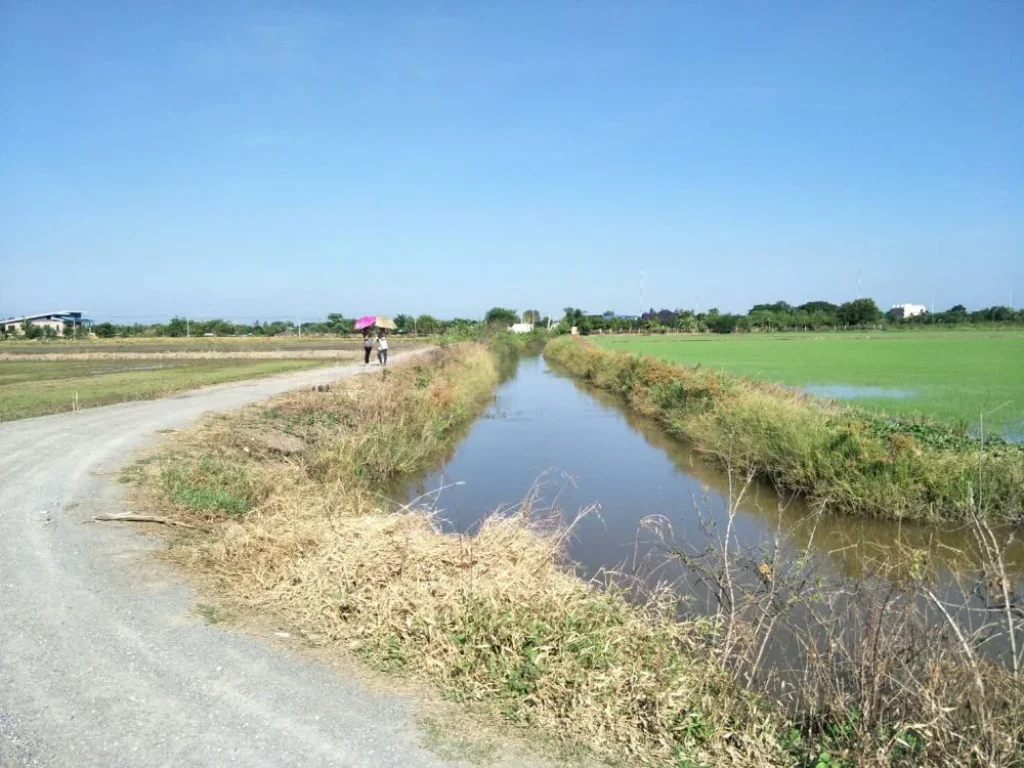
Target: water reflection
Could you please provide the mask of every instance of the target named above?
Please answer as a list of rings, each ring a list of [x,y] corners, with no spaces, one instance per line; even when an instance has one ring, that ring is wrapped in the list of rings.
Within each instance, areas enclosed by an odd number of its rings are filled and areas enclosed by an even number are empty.
[[[801,387],[801,389],[812,395],[822,398],[844,400],[862,398],[881,398],[904,399],[911,397],[915,394],[913,390],[869,385],[817,384],[808,384]]]
[[[541,357],[524,358],[498,390],[484,417],[475,422],[440,469],[420,478],[405,490],[406,501],[427,495],[450,530],[471,531],[488,514],[513,508],[534,488],[538,507],[555,507],[570,517],[592,504],[599,504],[599,514],[586,517],[575,527],[569,554],[587,576],[604,569],[633,568],[662,544],[642,523],[653,518],[661,519],[677,545],[700,551],[724,530],[729,494],[729,476],[694,453],[687,445],[666,435],[657,424],[626,410],[616,398],[555,372]],[[912,562],[905,554],[912,549],[925,553],[912,559],[915,567],[931,567],[940,572],[969,565],[974,544],[970,532],[956,525],[925,526],[860,518],[821,515],[798,500],[781,498],[768,484],[755,482],[748,490],[735,521],[735,536],[741,547],[770,543],[780,531],[784,550],[793,554],[808,547],[841,576],[860,577],[882,571],[884,564]],[[1010,567],[1016,574],[1024,570],[1024,546],[1018,543],[1010,551]],[[903,575],[899,566],[885,574]]]

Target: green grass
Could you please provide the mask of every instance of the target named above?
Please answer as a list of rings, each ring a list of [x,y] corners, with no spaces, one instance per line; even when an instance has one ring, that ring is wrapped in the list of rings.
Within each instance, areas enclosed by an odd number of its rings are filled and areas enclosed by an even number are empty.
[[[71,411],[76,391],[80,408],[158,397],[201,386],[258,377],[321,366],[332,361],[313,359],[266,360],[213,359],[193,360],[183,358],[170,360],[67,360],[48,362],[21,360],[0,362],[0,421]]]
[[[983,333],[955,332],[912,333],[748,334],[732,336],[706,335],[591,337],[591,341],[604,348],[651,356],[675,363],[708,367],[751,378],[757,378],[799,387],[808,384],[882,387],[909,391],[909,397],[851,397],[848,401],[861,407],[902,417],[928,416],[948,423],[976,426],[983,412],[985,424],[1009,436],[1024,434],[1024,331]]]

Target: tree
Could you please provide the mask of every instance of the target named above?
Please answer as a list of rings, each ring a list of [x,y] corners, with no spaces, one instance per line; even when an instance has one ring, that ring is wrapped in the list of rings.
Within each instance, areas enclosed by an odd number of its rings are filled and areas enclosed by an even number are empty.
[[[168,323],[166,327],[166,336],[177,337],[186,336],[188,332],[188,323],[184,318],[174,317]]]
[[[113,338],[116,334],[116,328],[111,322],[103,322],[93,326],[93,331],[95,335],[101,338]]]
[[[713,317],[709,311],[708,328],[716,333],[726,334],[731,333],[736,330],[741,319],[746,319],[740,316],[731,314],[719,314],[717,310],[713,310],[715,313]]]
[[[540,320],[541,316],[539,311],[534,309],[528,309],[522,313],[522,322],[536,325]]]
[[[423,314],[418,317],[415,322],[417,333],[424,334],[432,334],[441,331],[441,322],[429,314]]]
[[[564,319],[569,326],[577,325],[578,326],[581,324],[586,313],[582,309],[570,307],[566,307],[564,310]]]
[[[752,313],[756,311],[764,311],[776,313],[783,312],[789,312],[794,308],[786,302],[781,300],[770,304],[767,303],[754,305],[750,311]]]
[[[805,311],[809,313],[822,312],[828,314],[835,314],[838,310],[838,305],[825,301],[812,301],[798,306],[797,309]]]
[[[484,320],[485,324],[490,325],[499,325],[506,327],[518,322],[519,318],[515,311],[510,309],[499,307],[492,307],[486,314]]]
[[[995,306],[983,309],[973,314],[975,318],[988,321],[1003,322],[1015,319],[1016,313],[1012,308],[1001,306]]]
[[[340,335],[353,332],[354,321],[347,319],[340,313],[331,313],[327,315],[327,319],[325,326],[328,332]]]
[[[404,314],[397,314],[394,318],[397,330],[405,332],[414,324],[414,320],[411,316]]]
[[[38,339],[42,337],[43,333],[42,328],[34,324],[29,320],[23,320],[21,327],[23,335],[26,339]]]
[[[861,298],[841,305],[836,312],[840,321],[846,325],[867,325],[878,321],[882,314],[873,299],[867,298]]]

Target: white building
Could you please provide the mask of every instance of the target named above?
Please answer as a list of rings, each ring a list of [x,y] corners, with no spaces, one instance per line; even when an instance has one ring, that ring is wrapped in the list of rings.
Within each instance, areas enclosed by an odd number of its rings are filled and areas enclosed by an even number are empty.
[[[520,323],[516,323],[509,327],[509,331],[516,334],[523,334],[532,332],[535,326],[531,323]]]
[[[8,334],[23,334],[23,324],[27,322],[32,325],[44,328],[51,328],[58,336],[63,335],[66,329],[73,329],[88,325],[90,321],[83,318],[81,311],[70,311],[66,310],[19,317],[0,320],[0,324]]]
[[[908,304],[897,304],[892,306],[890,310],[902,311],[902,316],[904,319],[925,314],[927,311],[927,306],[921,305],[906,303]]]

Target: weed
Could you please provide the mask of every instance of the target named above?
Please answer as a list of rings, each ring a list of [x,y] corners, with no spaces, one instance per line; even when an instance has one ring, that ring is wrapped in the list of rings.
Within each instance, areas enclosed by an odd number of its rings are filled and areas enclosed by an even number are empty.
[[[210,456],[202,456],[197,460],[187,460],[180,463],[167,462],[160,474],[160,482],[171,501],[177,506],[191,512],[222,514],[235,517],[243,515],[251,511],[256,500],[257,492],[251,473],[239,465]]]
[[[194,609],[197,614],[205,620],[207,624],[214,625],[222,623],[230,622],[233,618],[232,614],[214,605],[202,603],[198,603]]]

